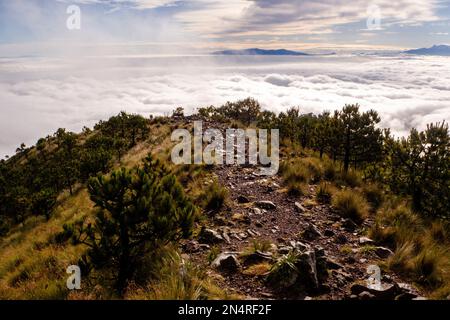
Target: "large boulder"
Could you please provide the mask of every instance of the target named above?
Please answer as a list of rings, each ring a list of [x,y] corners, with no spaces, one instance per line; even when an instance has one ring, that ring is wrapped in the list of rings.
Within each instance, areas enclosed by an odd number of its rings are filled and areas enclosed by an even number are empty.
[[[308,250],[298,256],[298,261],[297,259],[296,266],[299,274],[298,276],[298,280],[302,286],[303,286],[309,291],[316,291],[319,287],[319,283],[317,275],[316,260],[315,252],[312,250]]]

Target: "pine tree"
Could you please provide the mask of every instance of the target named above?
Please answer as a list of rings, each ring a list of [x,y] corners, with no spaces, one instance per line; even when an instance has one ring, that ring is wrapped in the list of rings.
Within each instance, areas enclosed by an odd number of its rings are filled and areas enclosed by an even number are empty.
[[[415,129],[411,130],[409,137],[396,140],[390,138],[387,142],[388,153],[385,159],[385,178],[391,189],[399,193],[410,195],[412,198],[413,207],[418,211],[434,216],[448,217],[450,210],[450,139],[448,125],[444,123],[430,124],[424,132],[420,132]]]
[[[114,172],[109,176],[101,176],[90,179],[88,186],[90,197],[98,209],[95,223],[84,226],[81,232],[84,236],[79,240],[89,246],[88,254],[82,259],[82,263],[90,265],[96,269],[110,268],[114,275],[115,287],[118,293],[122,294],[128,282],[133,276],[145,255],[159,247],[182,238],[190,236],[195,212],[195,207],[184,193],[183,189],[176,179],[159,161],[155,161],[149,155],[142,168],[135,168],[130,170],[123,168]]]
[[[344,172],[348,172],[350,166],[352,163],[355,167],[360,164],[380,161],[382,154],[382,148],[383,138],[381,129],[375,127],[380,121],[378,114],[373,110],[362,113],[359,112],[359,105],[347,105],[339,112],[335,112],[335,120],[336,126],[334,134],[337,140],[335,142],[340,149],[337,155],[343,162],[344,168]]]

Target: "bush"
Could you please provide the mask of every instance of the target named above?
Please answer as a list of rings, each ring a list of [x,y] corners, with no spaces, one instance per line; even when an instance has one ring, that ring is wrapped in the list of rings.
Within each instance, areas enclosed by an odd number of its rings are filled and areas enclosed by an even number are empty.
[[[280,258],[272,267],[267,277],[267,282],[272,286],[277,288],[282,289],[288,288],[295,284],[298,276],[298,270],[296,264],[298,260],[298,254],[292,251],[290,253]]]
[[[205,192],[201,197],[202,206],[205,210],[215,212],[219,211],[225,204],[228,197],[228,193],[227,189],[221,186],[215,181],[211,184],[210,184]]]
[[[353,171],[354,170],[349,170],[347,173],[343,172],[340,175],[340,180],[347,186],[353,188],[361,186],[362,182],[360,177],[357,172]]]
[[[363,193],[366,199],[369,203],[374,211],[378,210],[382,204],[384,200],[384,195],[382,190],[377,186],[373,184],[367,184],[369,185],[365,185],[363,189]]]
[[[287,183],[288,193],[291,196],[295,197],[299,197],[304,196],[308,194],[308,186],[306,183],[302,182],[291,181]]]
[[[354,191],[350,190],[344,190],[337,193],[334,197],[332,202],[334,207],[338,210],[341,216],[352,219],[355,223],[362,223],[368,215],[368,207],[367,203],[363,197]]]
[[[196,209],[184,192],[181,186],[167,168],[158,161],[154,161],[149,155],[142,168],[137,167],[131,170],[123,168],[114,172],[109,176],[100,176],[90,179],[88,186],[90,197],[98,209],[95,219],[95,223],[86,223],[80,227],[79,233],[84,237],[77,237],[78,242],[85,244],[89,247],[88,251],[80,260],[79,264],[84,272],[88,272],[92,269],[109,271],[117,293],[122,296],[128,283],[132,279],[142,263],[145,256],[165,244],[190,236]]]
[[[330,181],[334,181],[337,175],[337,171],[334,164],[330,162],[326,162],[323,173],[325,180]]]
[[[302,167],[305,167],[307,171],[312,182],[317,182],[321,180],[324,174],[324,171],[321,165],[319,160],[314,158],[305,158],[300,161]]]
[[[322,182],[319,186],[317,190],[316,197],[318,202],[323,204],[327,204],[331,203],[333,191],[331,185],[328,183]]]

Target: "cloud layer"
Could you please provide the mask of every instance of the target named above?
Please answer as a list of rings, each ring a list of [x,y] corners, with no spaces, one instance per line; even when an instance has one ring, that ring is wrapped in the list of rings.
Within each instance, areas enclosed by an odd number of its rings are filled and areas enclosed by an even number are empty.
[[[61,126],[78,132],[85,125],[89,126],[122,110],[148,115],[152,113],[166,114],[180,105],[192,112],[199,107],[212,104],[216,105],[250,96],[259,100],[266,109],[281,111],[292,106],[300,106],[304,112],[317,112],[338,109],[347,103],[358,103],[365,109],[373,108],[381,114],[383,126],[391,127],[396,134],[406,134],[411,127],[424,128],[427,123],[450,119],[450,75],[447,71],[450,64],[450,58],[427,57],[423,58],[389,57],[305,57],[301,58],[247,57],[204,57],[134,57],[106,58],[77,61],[23,58],[19,59],[0,59],[0,89],[2,118],[0,116],[0,155],[11,154],[20,143],[33,144],[39,137],[50,134]]]

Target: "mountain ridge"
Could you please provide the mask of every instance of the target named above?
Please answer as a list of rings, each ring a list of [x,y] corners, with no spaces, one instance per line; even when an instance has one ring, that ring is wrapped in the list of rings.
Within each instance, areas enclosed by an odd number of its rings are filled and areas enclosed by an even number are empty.
[[[450,46],[448,45],[440,44],[442,45],[433,45],[432,47],[426,48],[421,48],[409,50],[408,50],[403,53],[418,55],[425,55],[446,56],[450,56]]]
[[[282,56],[309,56],[309,54],[303,52],[295,51],[284,49],[274,49],[270,50],[257,48],[248,48],[250,49],[234,50],[228,50],[218,51],[211,53],[214,55],[249,55]]]

